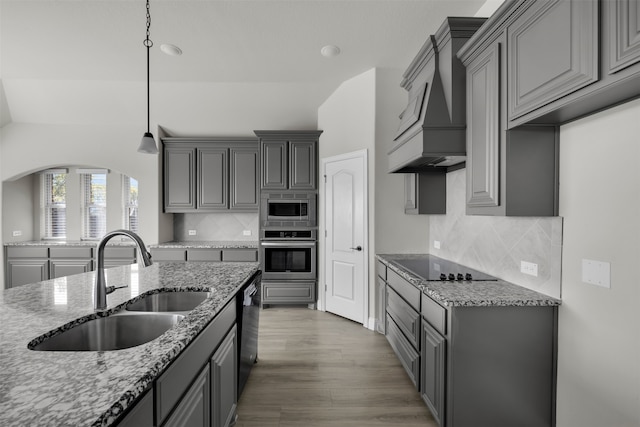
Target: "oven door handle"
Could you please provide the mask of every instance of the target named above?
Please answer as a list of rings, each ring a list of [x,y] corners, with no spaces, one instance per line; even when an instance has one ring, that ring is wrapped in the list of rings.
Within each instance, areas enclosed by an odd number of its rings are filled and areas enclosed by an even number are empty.
[[[279,242],[261,242],[262,247],[263,246],[307,246],[312,247],[310,246],[315,246],[315,242],[311,241],[287,241],[285,242],[281,241]]]

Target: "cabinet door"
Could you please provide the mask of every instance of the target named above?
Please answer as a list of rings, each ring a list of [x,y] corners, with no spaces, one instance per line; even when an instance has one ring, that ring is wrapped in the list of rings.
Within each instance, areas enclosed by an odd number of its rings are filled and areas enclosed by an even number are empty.
[[[630,0],[611,0],[605,3],[609,10],[609,22],[605,25],[609,25],[609,38],[610,48],[609,69],[610,73],[614,73],[636,63],[640,62],[640,5],[638,1]]]
[[[164,160],[164,200],[165,212],[185,212],[194,211],[196,207],[195,158],[195,149],[187,147],[165,147]]]
[[[164,427],[181,427],[185,426],[196,427],[208,427],[211,425],[210,420],[211,412],[210,389],[210,374],[208,364],[205,367],[177,406],[170,417],[164,425]]]
[[[498,207],[500,203],[500,150],[501,140],[500,117],[500,86],[501,56],[504,40],[504,34],[468,66],[467,73],[467,213],[472,208]]]
[[[289,189],[313,190],[316,189],[316,143],[312,141],[291,141],[289,147]]]
[[[259,186],[258,182],[259,152],[258,148],[231,148],[230,151],[230,210],[257,211],[259,204]]]
[[[513,120],[523,115],[531,112],[598,80],[598,2],[594,0],[545,0],[532,2],[530,7],[508,28],[508,64],[509,120]]]
[[[144,396],[117,425],[120,427],[154,427],[153,410],[153,390],[148,390]]]
[[[421,370],[422,374],[421,381],[421,396],[431,411],[438,424],[441,425],[444,419],[445,397],[445,373],[446,340],[426,322],[422,322]]]
[[[31,260],[25,259],[7,259],[7,287],[14,287],[26,284],[49,280],[49,264],[48,259],[35,259]]]
[[[173,261],[186,261],[186,249],[162,248],[158,248],[156,249],[151,249],[152,262]]]
[[[235,325],[220,345],[211,358],[211,377],[212,427],[227,427],[234,423],[237,409],[238,357],[237,330]]]
[[[91,259],[66,260],[52,259],[50,262],[50,279],[93,271],[92,270],[92,266],[93,264]]]
[[[228,162],[228,150],[225,148],[199,148],[197,151],[197,209],[200,211],[226,211],[228,208],[228,172],[227,168]]]
[[[262,177],[261,188],[266,189],[287,189],[287,174],[288,170],[287,163],[287,141],[263,141],[261,144]]]

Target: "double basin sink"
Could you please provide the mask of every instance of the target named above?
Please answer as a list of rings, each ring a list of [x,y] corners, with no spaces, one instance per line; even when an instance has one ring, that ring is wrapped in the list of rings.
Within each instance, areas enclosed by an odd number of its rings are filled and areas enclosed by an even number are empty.
[[[211,294],[207,292],[181,291],[177,292],[162,292],[145,295],[139,299],[126,305],[125,309],[105,317],[100,317],[86,321],[57,334],[53,335],[34,345],[30,343],[28,347],[32,350],[41,351],[104,351],[125,349],[146,343],[158,337],[182,320],[188,312],[192,310],[205,300]]]

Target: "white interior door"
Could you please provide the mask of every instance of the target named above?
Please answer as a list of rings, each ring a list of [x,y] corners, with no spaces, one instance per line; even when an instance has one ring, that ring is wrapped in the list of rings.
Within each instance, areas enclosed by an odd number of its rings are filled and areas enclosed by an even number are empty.
[[[366,196],[367,182],[366,168],[367,162],[367,152],[366,150],[326,159],[324,163],[325,187],[325,210],[324,214],[326,235],[325,240],[325,310],[366,325],[367,307],[367,236],[367,200]]]

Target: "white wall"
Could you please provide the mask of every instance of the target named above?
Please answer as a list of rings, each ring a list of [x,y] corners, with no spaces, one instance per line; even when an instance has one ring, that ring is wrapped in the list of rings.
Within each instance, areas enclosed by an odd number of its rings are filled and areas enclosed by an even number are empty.
[[[638,274],[640,253],[640,99],[561,127],[560,143],[560,215],[564,217],[564,241],[562,271],[562,286],[563,302],[559,312],[559,339],[557,427],[640,427],[640,280]],[[605,261],[611,264],[611,290],[583,283],[581,275],[582,259]]]
[[[172,225],[166,223],[168,215],[161,214],[160,180],[160,156],[144,154],[136,152],[141,136],[139,126],[88,126],[36,125],[12,123],[0,129],[0,139],[2,147],[2,156],[0,160],[1,181],[11,180],[42,169],[68,165],[83,165],[116,170],[137,179],[139,183],[140,199],[139,197],[140,235],[148,245],[170,239],[172,235]]]
[[[372,317],[375,309],[375,254],[397,252],[425,252],[427,239],[423,232],[428,229],[426,216],[404,216],[403,182],[402,175],[387,175],[387,152],[398,124],[397,116],[406,105],[406,92],[400,88],[401,70],[372,69],[345,82],[318,108],[318,128],[322,130],[319,147],[320,159],[364,149],[368,150],[369,244],[369,312]],[[324,248],[319,245],[319,284],[324,283]],[[324,223],[323,185],[320,186],[319,223]]]

